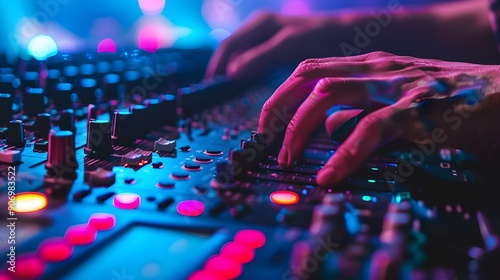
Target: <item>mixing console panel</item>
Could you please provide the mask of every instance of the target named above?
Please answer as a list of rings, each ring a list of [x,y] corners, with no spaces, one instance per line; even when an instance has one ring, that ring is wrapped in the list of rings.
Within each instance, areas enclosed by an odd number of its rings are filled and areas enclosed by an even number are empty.
[[[271,145],[262,134],[255,133],[261,107],[281,80],[245,85],[222,79],[212,84],[200,83],[210,53],[202,50],[169,50],[155,54],[135,52],[114,56],[95,55],[61,56],[40,64],[27,61],[1,67],[0,96],[0,196],[4,208],[0,213],[6,226],[2,226],[1,260],[4,266],[0,279],[352,279],[499,279],[499,207],[489,190],[497,185],[498,167],[484,164],[465,152],[444,147],[407,145],[386,148],[376,153],[353,175],[335,188],[327,189],[316,185],[315,174],[337,148],[337,143],[320,130],[311,140],[301,162],[294,169],[284,169],[277,164],[276,142]]]

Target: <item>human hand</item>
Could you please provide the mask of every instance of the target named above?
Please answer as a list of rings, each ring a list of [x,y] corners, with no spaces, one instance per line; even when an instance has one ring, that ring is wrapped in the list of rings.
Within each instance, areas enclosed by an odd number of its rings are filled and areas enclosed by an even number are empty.
[[[500,117],[500,67],[398,56],[383,52],[376,52],[358,56],[307,60],[300,64],[291,76],[282,84],[265,104],[262,110],[258,131],[265,134],[270,141],[282,130],[286,128],[283,145],[278,157],[278,162],[285,167],[292,167],[302,156],[309,137],[320,125],[326,119],[326,130],[330,133],[350,118],[364,110],[372,111],[362,119],[351,134],[317,174],[317,183],[322,186],[332,186],[340,182],[353,172],[379,147],[397,138],[401,138],[420,143],[426,143],[430,141],[452,147],[491,156],[500,156],[500,130],[496,127]],[[358,110],[342,110],[325,119],[327,111],[334,105],[347,105]]]
[[[331,36],[332,19],[328,17],[313,16],[309,17],[301,17],[281,15],[268,12],[262,12],[252,17],[233,34],[222,42],[213,55],[208,65],[205,78],[209,81],[218,75],[226,75],[231,78],[242,80],[256,78],[264,74],[273,66],[280,63],[296,66],[301,61],[310,57],[324,57],[333,55],[335,37]]]

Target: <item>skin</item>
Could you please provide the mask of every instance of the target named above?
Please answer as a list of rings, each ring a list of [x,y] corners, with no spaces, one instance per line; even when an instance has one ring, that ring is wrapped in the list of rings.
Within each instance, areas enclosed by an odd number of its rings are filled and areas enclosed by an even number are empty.
[[[327,187],[335,186],[353,172],[379,147],[397,138],[423,143],[433,142],[489,156],[500,156],[500,133],[492,120],[500,120],[499,66],[500,60],[488,18],[488,1],[465,1],[408,10],[402,9],[392,15],[391,21],[358,55],[342,56],[338,49],[341,42],[353,42],[355,27],[364,26],[373,19],[369,13],[362,11],[319,16],[310,18],[281,16],[264,13],[252,19],[225,41],[215,53],[207,69],[207,80],[221,74],[240,80],[256,78],[275,64],[296,64],[302,61],[292,74],[275,92],[262,108],[258,131],[267,134],[269,141],[278,138],[280,124],[286,128],[282,147],[277,160],[283,167],[293,167],[301,158],[310,135],[324,122],[327,132],[332,132],[347,120],[365,110],[372,112],[364,117],[347,139],[317,174],[317,184]],[[327,110],[336,105],[352,107],[327,117]]]

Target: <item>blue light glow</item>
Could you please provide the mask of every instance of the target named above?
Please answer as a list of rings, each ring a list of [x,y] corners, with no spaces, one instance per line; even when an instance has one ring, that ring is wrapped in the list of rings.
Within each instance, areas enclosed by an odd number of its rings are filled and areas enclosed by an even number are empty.
[[[47,35],[37,35],[30,40],[27,47],[27,53],[33,57],[38,60],[45,60],[50,57],[55,56],[58,52],[58,48],[56,43],[54,39]]]

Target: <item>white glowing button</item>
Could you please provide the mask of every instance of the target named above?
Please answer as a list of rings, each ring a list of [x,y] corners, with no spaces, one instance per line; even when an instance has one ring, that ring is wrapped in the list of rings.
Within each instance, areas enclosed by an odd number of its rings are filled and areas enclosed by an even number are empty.
[[[40,193],[32,192],[27,192],[25,193],[20,193],[15,195],[14,204],[12,207],[13,211],[19,213],[29,213],[39,211],[44,209],[47,205],[47,198],[44,194]]]
[[[136,194],[130,193],[122,193],[114,196],[113,203],[113,204],[116,208],[128,210],[138,208],[141,202],[140,196]]]

